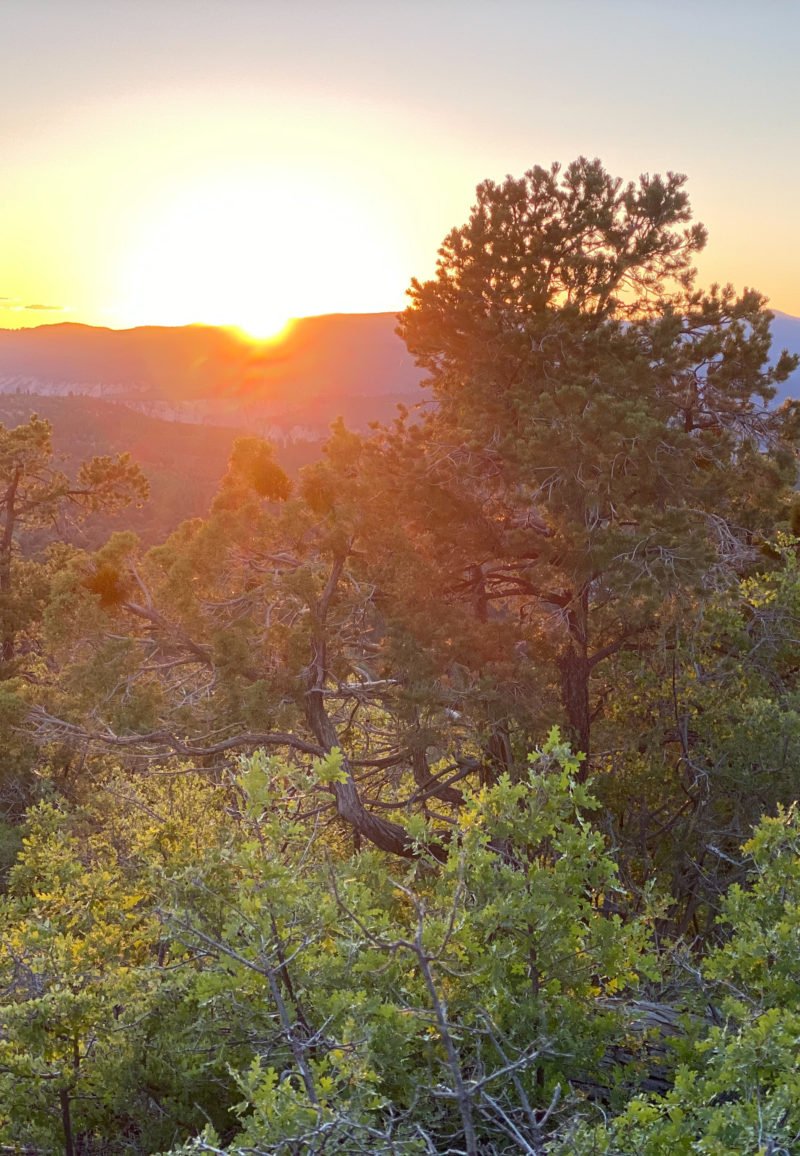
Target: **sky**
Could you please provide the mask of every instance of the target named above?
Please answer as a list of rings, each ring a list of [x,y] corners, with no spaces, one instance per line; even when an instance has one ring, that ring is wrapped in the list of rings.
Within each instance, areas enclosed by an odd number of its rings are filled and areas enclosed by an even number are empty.
[[[0,328],[73,321],[116,327],[197,322],[237,325],[259,337],[274,332],[292,315],[401,310],[410,278],[432,275],[438,246],[449,229],[467,221],[477,183],[583,155],[600,158],[611,172],[626,179],[669,170],[687,173],[694,214],[709,230],[709,244],[699,260],[700,279],[758,288],[776,309],[800,316],[800,67],[800,2],[786,0],[311,0],[0,0]]]

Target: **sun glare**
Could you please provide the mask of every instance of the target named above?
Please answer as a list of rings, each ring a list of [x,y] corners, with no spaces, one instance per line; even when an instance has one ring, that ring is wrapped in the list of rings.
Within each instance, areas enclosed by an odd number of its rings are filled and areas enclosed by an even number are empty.
[[[405,287],[391,242],[381,236],[369,208],[338,189],[324,188],[309,180],[291,182],[246,173],[238,178],[198,180],[151,210],[133,242],[115,313],[124,325],[152,324],[177,325],[200,322],[239,328],[257,340],[272,337],[284,330],[290,318],[326,312],[370,311],[370,301],[384,299],[390,309]]]

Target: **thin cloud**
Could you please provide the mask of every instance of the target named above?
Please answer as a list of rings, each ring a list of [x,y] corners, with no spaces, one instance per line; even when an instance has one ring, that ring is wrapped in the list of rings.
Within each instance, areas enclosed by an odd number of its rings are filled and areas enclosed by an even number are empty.
[[[58,305],[53,305],[36,303],[20,307],[21,309],[29,311],[63,312],[68,310],[69,307]]]

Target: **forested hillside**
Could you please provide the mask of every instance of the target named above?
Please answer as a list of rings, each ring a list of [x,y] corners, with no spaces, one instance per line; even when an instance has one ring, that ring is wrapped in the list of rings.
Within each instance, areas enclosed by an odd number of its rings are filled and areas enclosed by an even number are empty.
[[[221,480],[205,509],[156,542],[136,534],[138,513],[167,471],[172,429],[131,418],[143,454],[91,432],[104,410],[85,408],[66,463],[54,451],[63,410],[32,417],[19,397],[0,430],[0,701],[3,895],[0,913],[0,1146],[25,1153],[315,1156],[330,1153],[600,1156],[797,1152],[800,1133],[800,823],[796,811],[800,757],[800,504],[797,493],[800,404],[778,399],[799,359],[775,347],[766,303],[756,291],[698,287],[692,261],[705,243],[679,174],[624,183],[586,159],[479,186],[470,219],[444,239],[434,277],[413,283],[399,329],[433,404],[367,431],[337,421],[321,454],[301,466],[261,437],[210,435],[185,487],[207,485],[225,454]],[[106,541],[81,542],[64,527],[117,518]]]
[[[60,397],[23,394],[0,395],[0,422],[10,429],[27,421],[33,411],[50,422],[53,429],[53,450],[70,476],[86,458],[127,452],[143,471],[150,487],[150,499],[138,507],[110,515],[98,510],[79,521],[66,515],[56,524],[43,527],[37,536],[25,542],[27,553],[58,536],[86,548],[98,548],[115,530],[132,529],[147,546],[160,543],[184,520],[205,514],[224,474],[234,441],[248,431],[244,428],[194,424],[151,417],[113,403],[87,396]],[[277,459],[293,478],[302,467],[319,457],[324,438],[313,440],[299,438],[281,442],[276,448]]]

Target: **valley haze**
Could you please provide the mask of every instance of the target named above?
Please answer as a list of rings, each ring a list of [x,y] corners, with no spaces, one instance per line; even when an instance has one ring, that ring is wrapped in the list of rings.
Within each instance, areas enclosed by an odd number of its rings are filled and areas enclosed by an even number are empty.
[[[278,459],[291,476],[318,457],[332,422],[341,416],[350,428],[365,432],[373,421],[390,422],[398,407],[430,404],[430,394],[419,387],[424,376],[396,333],[397,317],[392,313],[322,315],[295,320],[280,337],[258,342],[233,329],[204,325],[111,329],[66,322],[12,330],[0,329],[0,422],[10,428],[25,423],[33,411],[53,422],[54,446],[71,472],[87,457],[129,451],[151,481],[151,499],[142,510],[127,512],[127,524],[149,543],[159,541],[187,517],[204,516],[222,478],[234,439],[249,433],[268,438],[277,448]],[[772,358],[785,349],[800,354],[800,318],[774,312]],[[99,545],[116,526],[112,521],[92,519],[72,533],[73,540],[87,546]],[[781,385],[774,404],[800,393],[800,368]]]
[[[322,315],[297,319],[277,338],[255,341],[235,329],[198,324],[178,327],[144,326],[127,329],[109,329],[68,322],[16,329],[0,329],[0,394],[93,397],[171,421],[242,426],[279,440],[303,433],[313,437],[324,435],[330,422],[340,415],[357,428],[391,415],[397,402],[416,404],[427,396],[418,389],[423,376],[396,333],[397,317],[392,313]],[[774,311],[772,358],[783,349],[800,354],[800,318]],[[775,402],[800,394],[800,368],[781,385]]]
[[[202,325],[175,327],[147,326],[121,330],[66,323],[14,330],[0,330],[0,393],[50,396],[87,395],[172,421],[241,426],[275,440],[322,437],[338,415],[357,428],[365,428],[369,420],[390,418],[398,401],[413,404],[422,400],[418,388],[422,375],[395,331],[397,320],[393,313],[339,314],[297,319],[278,339],[256,341],[233,329]]]

